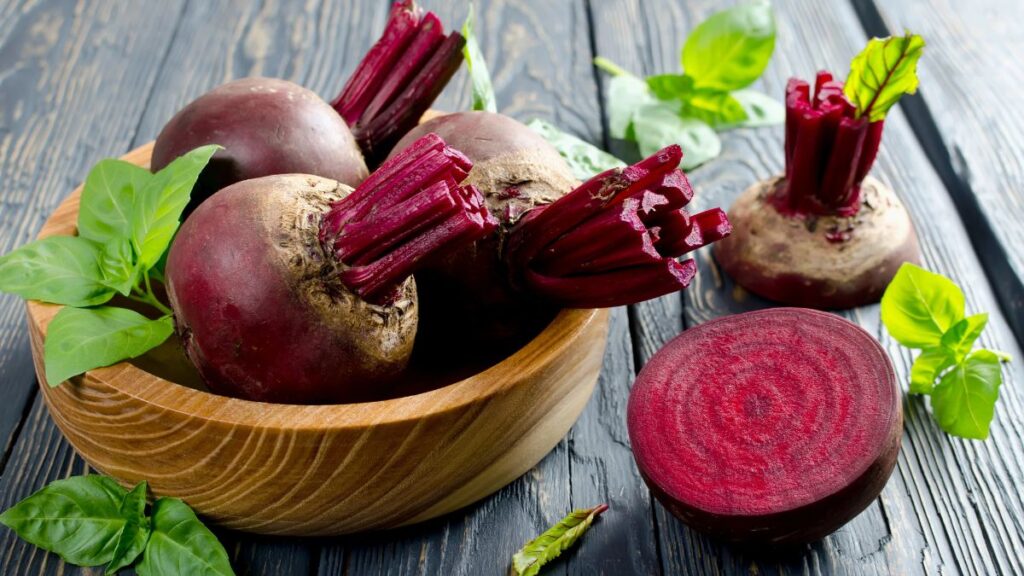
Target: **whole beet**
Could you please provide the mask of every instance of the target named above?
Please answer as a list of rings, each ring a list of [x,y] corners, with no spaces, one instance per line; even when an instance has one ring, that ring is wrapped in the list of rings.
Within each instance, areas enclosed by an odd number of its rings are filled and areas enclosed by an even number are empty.
[[[349,127],[333,108],[312,91],[285,80],[255,77],[228,82],[204,94],[181,109],[164,127],[155,142],[152,159],[152,170],[159,170],[182,154],[201,145],[218,144],[225,148],[216,153],[201,175],[192,193],[192,199],[186,210],[187,214],[217,190],[240,181],[276,174],[314,174],[355,187],[369,174],[364,160]]]

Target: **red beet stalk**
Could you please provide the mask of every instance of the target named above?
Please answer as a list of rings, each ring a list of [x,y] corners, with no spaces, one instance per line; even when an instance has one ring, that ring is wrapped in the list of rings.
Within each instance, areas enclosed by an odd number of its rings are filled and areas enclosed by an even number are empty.
[[[411,0],[402,0],[393,4],[384,33],[366,55],[332,105],[350,126],[369,164],[374,164],[383,159],[398,140],[413,127],[461,65],[464,39],[457,31],[445,35],[442,24],[433,12],[424,12]]]
[[[494,230],[498,222],[487,212],[481,193],[473,186],[459,186],[473,166],[465,156],[448,146],[436,134],[428,134],[385,163],[347,197],[333,204],[321,222],[320,239],[348,268],[341,273],[341,279],[350,290],[369,302],[386,302],[396,286],[412,273],[425,258],[448,247],[480,239]]]
[[[510,233],[506,260],[512,271],[513,283],[525,291],[566,307],[581,308],[626,305],[677,291],[687,286],[696,272],[696,266],[692,258],[679,263],[675,258],[729,235],[731,228],[724,212],[714,209],[691,216],[683,207],[692,199],[693,191],[685,176],[678,168],[683,153],[678,146],[671,146],[632,166],[607,171],[592,178],[554,203],[531,211]]]
[[[795,78],[790,80],[786,89],[786,128],[785,137],[786,179],[775,198],[776,207],[788,213],[849,216],[857,213],[860,206],[860,186],[876,157],[881,138],[883,121],[869,123],[866,119],[856,117],[856,108],[843,94],[843,83],[834,79],[830,73],[823,71],[817,74],[813,94],[808,83]]]

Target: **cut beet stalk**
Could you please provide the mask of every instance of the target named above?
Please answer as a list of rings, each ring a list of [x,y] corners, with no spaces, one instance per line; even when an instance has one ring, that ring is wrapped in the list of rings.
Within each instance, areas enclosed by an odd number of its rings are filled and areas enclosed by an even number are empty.
[[[347,288],[365,300],[373,302],[386,301],[395,287],[413,272],[424,259],[455,243],[470,242],[491,233],[497,224],[484,207],[482,196],[473,186],[459,187],[471,167],[466,157],[449,147],[436,135],[428,134],[388,161],[372,176],[345,198],[333,204],[321,221],[320,242],[348,267],[340,276]]]
[[[393,4],[384,33],[363,59],[332,105],[350,126],[368,163],[375,165],[385,158],[393,145],[416,124],[461,64],[464,39],[456,32],[445,35],[442,24],[435,14],[420,10],[412,0],[403,0]]]
[[[630,304],[679,290],[688,285],[696,270],[692,259],[679,264],[674,258],[726,236],[731,229],[722,210],[713,210],[692,219],[682,208],[692,197],[692,189],[684,174],[677,168],[683,154],[678,146],[671,146],[632,166],[607,171],[594,177],[552,204],[531,211],[511,231],[505,258],[514,285],[533,296],[567,307],[602,307]]]
[[[806,309],[778,308],[724,317],[688,330],[661,349],[643,369],[632,388],[628,408],[628,430],[637,466],[653,493],[672,513],[695,529],[729,541],[768,544],[799,543],[822,539],[856,516],[878,496],[894,468],[902,434],[901,392],[887,353],[869,333],[838,316]]]

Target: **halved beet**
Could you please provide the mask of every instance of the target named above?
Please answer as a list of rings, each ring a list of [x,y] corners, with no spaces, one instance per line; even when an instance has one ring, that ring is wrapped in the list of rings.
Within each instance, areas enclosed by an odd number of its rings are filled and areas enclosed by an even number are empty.
[[[814,541],[833,532],[865,509],[880,493],[895,465],[903,429],[900,389],[887,354],[869,332],[835,315],[802,308],[775,308],[720,318],[690,329],[667,344],[645,366],[632,389],[628,409],[628,430],[638,468],[655,496],[679,519],[700,531],[731,541],[776,544]]]

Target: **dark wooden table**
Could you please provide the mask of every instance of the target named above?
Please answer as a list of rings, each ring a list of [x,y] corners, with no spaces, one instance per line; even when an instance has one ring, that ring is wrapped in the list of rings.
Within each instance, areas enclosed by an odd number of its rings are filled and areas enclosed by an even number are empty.
[[[281,539],[220,532],[239,574],[433,574],[504,575],[514,550],[571,509],[607,501],[612,508],[578,546],[544,574],[966,574],[1020,574],[1024,568],[1024,401],[1019,340],[1024,334],[1024,99],[1019,95],[1024,76],[1024,4],[1018,0],[777,0],[779,32],[776,52],[759,88],[779,96],[789,75],[808,77],[825,66],[842,75],[868,36],[913,29],[930,43],[921,64],[922,91],[892,112],[875,174],[892,185],[909,205],[922,238],[926,265],[955,279],[966,290],[968,310],[992,313],[982,344],[1009,352],[1017,358],[1002,389],[990,440],[979,442],[949,438],[935,426],[921,397],[905,398],[906,425],[899,465],[879,500],[838,533],[799,550],[771,555],[750,553],[714,542],[689,530],[652,501],[633,464],[623,418],[628,391],[637,370],[660,345],[680,331],[712,317],[768,305],[735,289],[706,253],[697,255],[702,271],[687,292],[614,312],[602,379],[590,404],[567,438],[538,466],[494,496],[447,517],[395,532],[328,539]],[[174,111],[199,94],[229,79],[252,75],[283,76],[331,98],[383,26],[388,2],[146,0],[142,1],[0,0],[0,254],[32,239],[48,214],[99,159],[123,153],[152,139]],[[594,55],[606,56],[637,73],[677,72],[679,48],[687,31],[722,4],[713,0],[479,0],[478,28],[503,111],[522,120],[542,117],[592,142],[606,143],[605,78],[590,65]],[[56,431],[36,390],[21,301],[4,295],[0,300],[0,507],[6,508],[54,479],[81,473],[88,468]],[[700,206],[727,205],[747,185],[782,169],[782,129],[774,128],[725,133],[722,158],[690,173]],[[0,531],[0,575],[90,574],[22,542],[6,529]],[[906,381],[912,357],[881,328],[877,305],[843,313],[880,338]],[[468,107],[468,86],[461,72],[436,106],[453,111]],[[422,0],[448,23],[462,23],[465,3]]]

